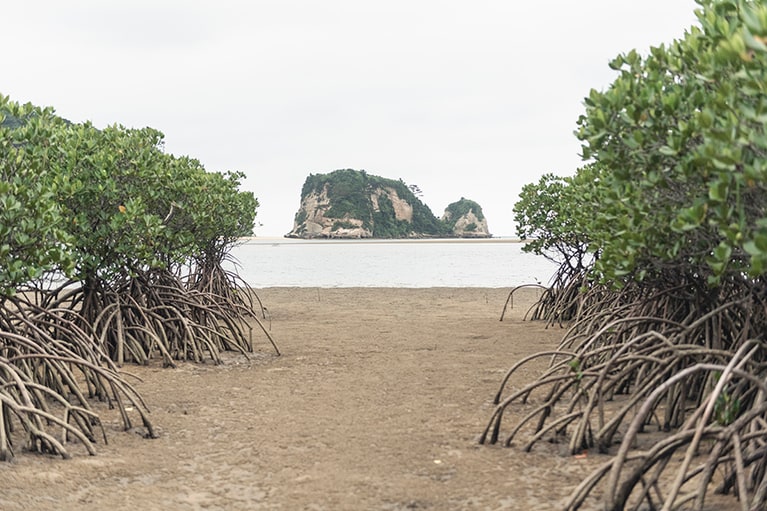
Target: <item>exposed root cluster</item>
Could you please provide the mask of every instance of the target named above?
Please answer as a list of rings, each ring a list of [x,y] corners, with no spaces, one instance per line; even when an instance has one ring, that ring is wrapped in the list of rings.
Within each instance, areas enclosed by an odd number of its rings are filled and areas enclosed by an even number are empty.
[[[110,283],[95,280],[87,285],[70,290],[63,288],[57,292],[57,297],[52,303],[78,312],[82,325],[91,325],[99,344],[119,366],[126,362],[144,364],[158,353],[166,366],[173,366],[175,360],[187,360],[201,362],[208,358],[218,364],[221,351],[236,351],[245,356],[253,350],[252,324],[256,324],[271,343],[275,351],[279,352],[271,336],[253,309],[249,291],[243,287],[228,291],[231,295],[248,297],[235,299],[202,289],[190,288],[183,279],[167,271],[151,271]]]
[[[13,439],[15,430],[19,427],[25,440],[23,448],[33,452],[55,454],[67,458],[71,455],[65,446],[69,441],[78,440],[90,454],[95,454],[94,445],[99,431],[106,438],[98,416],[91,404],[94,399],[105,402],[119,411],[125,430],[133,428],[131,416],[138,415],[147,437],[156,437],[155,431],[148,417],[148,409],[139,395],[117,370],[115,366],[95,342],[90,332],[80,328],[69,310],[43,308],[20,297],[7,298],[0,312],[0,445],[0,460],[7,461],[14,457]]]
[[[131,429],[137,415],[148,438],[157,436],[148,416],[149,410],[139,395],[117,369],[125,363],[145,364],[154,357],[161,357],[164,366],[174,366],[177,360],[220,362],[222,351],[235,351],[245,356],[254,350],[252,329],[256,324],[279,356],[279,350],[262,320],[265,310],[256,296],[236,276],[214,265],[209,271],[198,271],[184,277],[166,270],[138,271],[113,280],[92,279],[51,289],[35,286],[22,293],[0,299],[0,460],[7,461],[14,456],[14,440],[23,430],[24,448],[34,452],[70,456],[66,443],[77,440],[92,455],[98,431],[107,440],[99,418],[91,403],[96,399],[119,411],[125,430]]]
[[[607,462],[582,483],[572,497],[569,509],[579,508],[589,497],[600,496],[607,509],[680,509],[688,505],[700,510],[708,492],[734,493],[745,509],[767,509],[767,345],[763,333],[767,324],[765,293],[751,282],[734,283],[706,294],[685,284],[657,289],[634,285],[612,293],[597,286],[585,290],[579,277],[560,290],[550,288],[535,307],[533,318],[570,325],[558,349],[521,359],[507,373],[494,400],[497,405],[481,438],[482,443],[520,444],[527,451],[543,440],[566,444],[572,455],[587,450],[611,456]],[[535,380],[518,389],[507,389],[511,377],[522,367],[542,357],[551,359],[547,369]],[[522,417],[506,425],[503,418],[512,406]]]

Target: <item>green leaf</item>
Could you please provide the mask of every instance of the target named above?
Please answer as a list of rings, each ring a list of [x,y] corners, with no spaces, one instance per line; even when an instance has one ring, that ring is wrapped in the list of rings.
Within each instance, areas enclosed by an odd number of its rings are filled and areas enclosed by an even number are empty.
[[[674,156],[678,154],[678,151],[671,148],[671,147],[665,145],[661,147],[660,147],[659,151],[662,155],[667,156]]]
[[[728,183],[724,181],[715,181],[709,188],[709,197],[712,201],[717,202],[722,202],[726,201],[728,192]]]

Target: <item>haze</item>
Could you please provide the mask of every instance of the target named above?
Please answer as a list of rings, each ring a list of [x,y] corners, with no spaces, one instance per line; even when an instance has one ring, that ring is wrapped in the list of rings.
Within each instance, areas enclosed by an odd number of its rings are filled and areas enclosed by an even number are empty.
[[[693,0],[599,0],[527,2],[508,0],[407,0],[367,1],[363,0],[149,1],[38,1],[9,2],[2,8],[2,37],[5,63],[0,92],[17,101],[55,107],[59,115],[75,122],[90,120],[98,127],[116,123],[131,127],[151,126],[165,132],[167,152],[198,158],[210,171],[239,170],[248,174],[243,188],[254,191],[259,201],[257,236],[281,236],[291,230],[305,176],[348,167],[420,186],[423,200],[438,217],[449,203],[466,196],[482,205],[494,236],[514,236],[513,205],[523,185],[548,172],[569,175],[581,164],[580,145],[573,133],[588,90],[606,88],[616,75],[606,64],[615,56],[635,48],[646,54],[650,46],[678,39],[695,21]]]

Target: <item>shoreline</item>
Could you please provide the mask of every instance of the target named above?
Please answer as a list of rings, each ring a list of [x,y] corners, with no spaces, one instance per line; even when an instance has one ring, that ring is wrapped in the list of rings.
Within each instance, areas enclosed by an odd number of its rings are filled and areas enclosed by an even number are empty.
[[[459,292],[463,291],[472,292],[476,291],[499,292],[509,293],[517,288],[525,288],[538,286],[539,284],[534,283],[511,286],[501,286],[497,287],[485,286],[384,286],[377,285],[373,286],[336,286],[332,287],[318,286],[299,286],[289,285],[281,286],[271,285],[259,287],[248,284],[247,289],[252,292],[268,291],[272,290],[279,291],[286,291],[293,290],[297,292],[314,290],[345,291],[354,292],[358,291],[381,292],[414,291],[448,291]],[[540,288],[540,290],[548,289],[547,285]]]
[[[315,238],[311,239],[279,237],[275,236],[253,236],[238,238],[238,242],[256,244],[260,242],[275,244],[283,243],[290,244],[385,244],[410,243],[414,244],[439,243],[504,243],[523,244],[528,242],[519,238],[505,237],[479,238],[398,238],[394,239],[376,238],[351,239],[347,238]]]

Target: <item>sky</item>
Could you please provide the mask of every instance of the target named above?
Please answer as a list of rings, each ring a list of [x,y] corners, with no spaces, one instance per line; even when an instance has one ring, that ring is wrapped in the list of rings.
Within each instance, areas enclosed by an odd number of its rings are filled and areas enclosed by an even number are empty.
[[[0,75],[0,92],[17,102],[54,107],[58,114],[74,122],[91,121],[97,128],[115,124],[137,128],[149,126],[164,132],[166,152],[197,158],[210,171],[242,171],[247,175],[242,188],[254,192],[259,201],[256,236],[282,236],[291,230],[307,175],[350,168],[416,185],[423,191],[421,199],[439,218],[447,205],[464,197],[480,203],[494,236],[515,236],[513,206],[523,186],[548,173],[570,175],[583,164],[574,130],[590,89],[604,90],[617,76],[607,65],[616,55],[635,49],[646,55],[650,47],[680,38],[696,21],[694,0],[374,0],[222,0],[214,1],[176,0],[29,0],[5,3],[0,11],[4,67]]]

